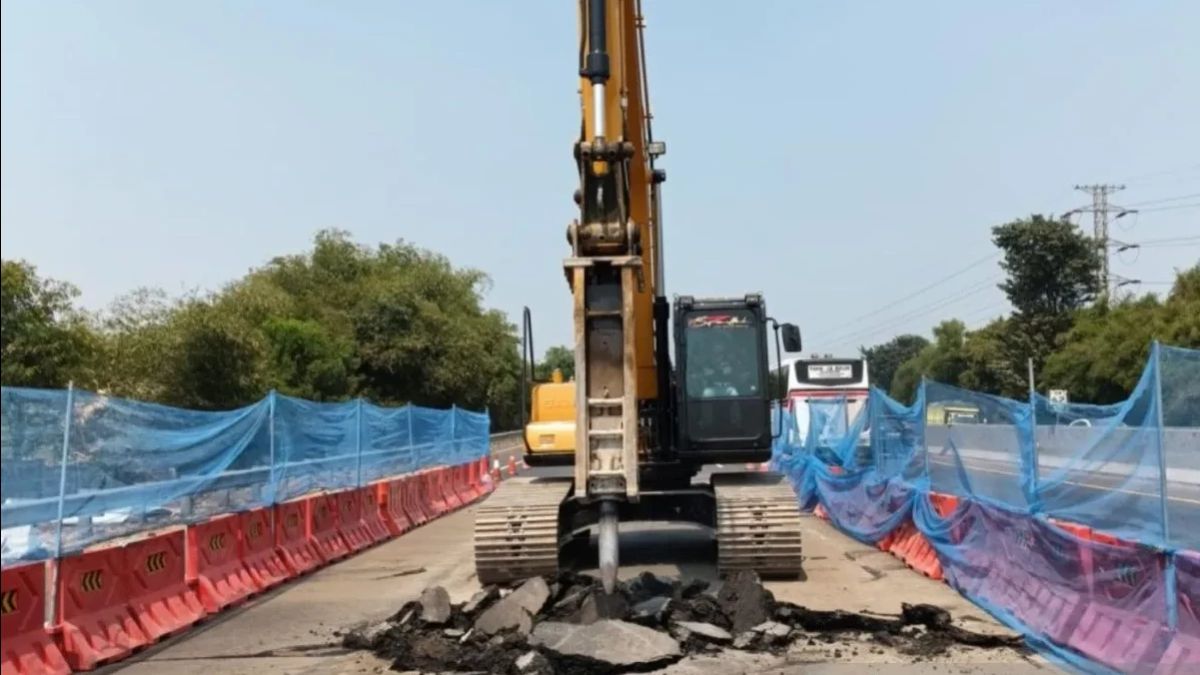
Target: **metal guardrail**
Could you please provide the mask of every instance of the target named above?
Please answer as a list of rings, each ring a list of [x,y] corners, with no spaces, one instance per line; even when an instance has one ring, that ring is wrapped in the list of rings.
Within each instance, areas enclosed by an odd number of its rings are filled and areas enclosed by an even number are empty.
[[[517,447],[522,447],[523,443],[523,430],[515,430],[493,434],[489,437],[490,449],[490,455],[495,455],[509,452]]]

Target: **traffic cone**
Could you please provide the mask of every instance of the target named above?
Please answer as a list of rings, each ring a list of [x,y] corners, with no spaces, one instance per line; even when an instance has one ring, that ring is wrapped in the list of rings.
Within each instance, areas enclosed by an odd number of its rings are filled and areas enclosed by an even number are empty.
[[[514,455],[510,455],[508,459],[508,475],[511,477],[516,475],[517,469]]]

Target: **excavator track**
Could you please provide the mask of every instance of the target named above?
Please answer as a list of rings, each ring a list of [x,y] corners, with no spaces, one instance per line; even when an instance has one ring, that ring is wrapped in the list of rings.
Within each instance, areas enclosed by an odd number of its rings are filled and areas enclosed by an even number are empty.
[[[800,522],[801,514],[797,498],[785,476],[773,473],[747,473],[743,474],[714,474],[713,479],[717,513],[718,571],[723,576],[741,570],[752,570],[764,577],[793,577],[801,574],[803,561]]]
[[[500,583],[519,580],[538,575],[553,575],[558,573],[559,532],[558,523],[560,506],[570,491],[572,481],[540,478],[510,478],[502,483],[478,508],[475,518],[474,545],[477,577],[481,583]]]

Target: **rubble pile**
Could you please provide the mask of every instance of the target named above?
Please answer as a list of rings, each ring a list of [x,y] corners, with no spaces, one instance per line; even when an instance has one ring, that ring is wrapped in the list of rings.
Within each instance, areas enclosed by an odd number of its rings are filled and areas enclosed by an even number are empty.
[[[848,639],[888,646],[920,658],[936,655],[956,644],[984,648],[1021,646],[1017,638],[972,632],[953,625],[948,611],[931,605],[904,605],[898,617],[883,617],[844,611],[818,611],[775,600],[753,572],[741,572],[722,582],[670,581],[647,573],[620,585],[615,594],[606,594],[594,578],[567,572],[552,578],[533,577],[511,588],[487,586],[465,603],[454,605],[442,587],[431,587],[384,622],[351,630],[342,637],[346,647],[371,651],[391,661],[394,671],[466,671],[528,675],[588,675],[656,670],[691,654],[737,650],[780,653],[799,640],[810,645]]]

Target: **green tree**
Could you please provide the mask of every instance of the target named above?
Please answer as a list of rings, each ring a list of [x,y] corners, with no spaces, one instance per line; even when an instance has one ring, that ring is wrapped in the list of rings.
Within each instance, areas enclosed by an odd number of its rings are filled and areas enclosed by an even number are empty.
[[[896,336],[887,342],[871,347],[860,347],[860,354],[867,360],[870,377],[873,384],[884,391],[889,391],[895,374],[901,365],[921,352],[930,343],[926,338],[916,335],[907,334]]]
[[[94,386],[93,362],[98,343],[85,315],[74,307],[73,302],[79,291],[68,283],[39,277],[34,267],[27,262],[4,260],[0,272],[0,377],[4,385],[52,388],[64,387],[73,379],[80,387]]]
[[[1023,348],[1020,339],[1014,340],[1019,334],[1014,328],[1014,318],[1001,318],[993,321],[982,328],[967,333],[963,343],[964,368],[959,377],[958,386],[977,391],[1023,400],[1028,397],[1027,368],[1023,368]]]
[[[270,361],[270,382],[283,394],[317,401],[346,399],[353,390],[354,346],[350,341],[332,336],[320,323],[312,320],[272,317],[262,324],[268,346]]]
[[[560,370],[565,382],[573,379],[575,366],[574,351],[564,346],[552,346],[546,350],[542,360],[535,368],[535,378],[539,381],[548,381],[555,369]]]
[[[942,322],[933,329],[934,341],[925,347],[915,356],[904,362],[897,370],[892,382],[889,392],[892,397],[905,402],[912,402],[922,378],[929,378],[945,384],[958,385],[960,377],[966,368],[966,359],[964,353],[964,344],[967,333],[964,322],[953,319]]]
[[[228,409],[249,404],[265,395],[268,390],[268,346],[261,330],[239,316],[226,305],[206,299],[193,299],[182,304],[171,316],[168,326],[171,356],[164,369],[166,402],[183,407],[205,409]]]
[[[169,367],[174,354],[168,323],[176,306],[161,289],[142,288],[117,298],[100,317],[101,349],[97,364],[99,388],[113,395],[147,401],[167,401],[165,369]]]
[[[1025,358],[1032,358],[1036,371],[1040,372],[1045,358],[1057,348],[1059,339],[1072,325],[1075,312],[1090,303],[1101,290],[1098,275],[1100,261],[1095,243],[1074,225],[1065,221],[1034,215],[1029,218],[1015,221],[993,228],[993,242],[1003,253],[1001,266],[1008,276],[1000,285],[1015,310],[1012,320],[1003,327],[1009,330],[1005,338],[1008,353],[1023,363]],[[1008,363],[1006,369],[1019,370],[1020,364]]]
[[[1125,298],[1108,307],[1098,306],[1079,312],[1074,325],[1064,338],[1062,347],[1048,358],[1041,380],[1046,387],[1069,389],[1074,400],[1098,403],[1110,403],[1123,400],[1130,395],[1144,369],[1152,341],[1157,340],[1168,345],[1200,349],[1200,264],[1179,275],[1169,296],[1161,302],[1153,295]]]

